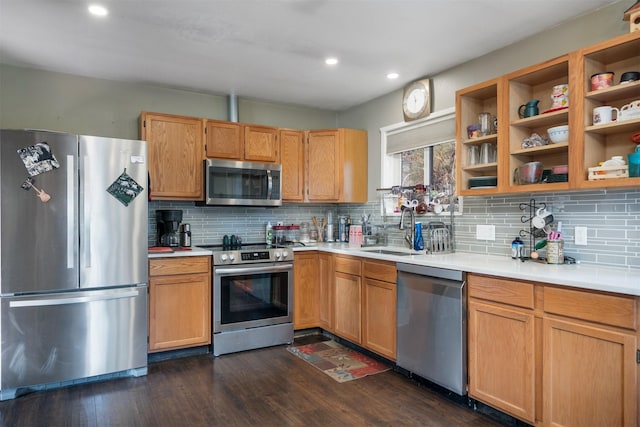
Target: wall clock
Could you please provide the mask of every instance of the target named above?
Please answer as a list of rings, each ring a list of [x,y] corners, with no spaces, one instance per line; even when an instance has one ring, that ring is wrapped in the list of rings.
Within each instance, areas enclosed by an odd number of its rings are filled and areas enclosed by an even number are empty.
[[[431,112],[430,87],[430,79],[420,79],[422,80],[415,81],[405,86],[403,94],[403,112],[405,121],[409,121],[428,116]]]

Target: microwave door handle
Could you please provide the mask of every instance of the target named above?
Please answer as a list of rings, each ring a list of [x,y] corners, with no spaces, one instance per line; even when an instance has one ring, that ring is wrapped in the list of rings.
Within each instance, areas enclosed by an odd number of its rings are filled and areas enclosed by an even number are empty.
[[[271,200],[272,198],[273,183],[273,179],[271,174],[271,170],[268,170],[266,171],[267,175],[267,183],[268,181],[267,190],[267,200]]]

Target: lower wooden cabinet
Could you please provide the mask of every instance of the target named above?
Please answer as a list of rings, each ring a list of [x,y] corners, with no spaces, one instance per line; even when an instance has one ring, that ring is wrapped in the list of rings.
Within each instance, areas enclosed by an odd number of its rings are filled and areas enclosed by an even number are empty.
[[[320,292],[318,254],[317,252],[297,253],[294,258],[294,299],[293,316],[294,330],[316,327],[318,323],[320,305],[319,304]]]
[[[639,419],[637,350],[640,318],[638,307],[640,298],[636,297],[499,278],[468,273],[469,295],[469,396],[531,424],[549,426],[637,426]]]
[[[533,424],[535,420],[535,367],[534,350],[535,338],[533,313],[471,300],[469,304],[469,342],[468,349],[469,395],[489,405]]]
[[[171,257],[150,259],[149,265],[149,352],[154,352],[184,348],[201,345],[207,345],[211,343],[211,257]]]
[[[364,278],[363,315],[363,346],[392,360],[396,360],[396,287],[395,283],[390,283],[368,278]]]
[[[362,344],[362,290],[361,261],[356,258],[349,258],[337,256],[334,259],[335,270],[334,279],[334,330],[335,334],[356,344]]]
[[[334,331],[334,272],[333,255],[325,253],[319,253],[318,258],[319,276],[318,274],[320,295],[319,296],[319,311],[318,326],[330,332]]]
[[[638,319],[638,298],[592,292],[544,287],[543,348],[542,368],[543,374],[543,426],[637,426],[639,421],[637,412],[639,408],[636,359]]]

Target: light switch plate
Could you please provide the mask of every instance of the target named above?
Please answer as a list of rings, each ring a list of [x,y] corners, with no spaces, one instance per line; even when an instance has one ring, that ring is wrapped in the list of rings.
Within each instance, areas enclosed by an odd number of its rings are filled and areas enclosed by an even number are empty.
[[[495,241],[495,225],[482,225],[478,224],[477,226],[476,224],[476,239],[479,240],[490,240]]]
[[[587,245],[587,227],[580,227],[576,226],[574,230],[574,241],[575,245]]]

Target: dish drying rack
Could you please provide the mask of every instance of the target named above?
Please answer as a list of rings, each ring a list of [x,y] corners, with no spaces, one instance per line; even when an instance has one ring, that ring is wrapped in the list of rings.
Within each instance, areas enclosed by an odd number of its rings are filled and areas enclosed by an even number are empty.
[[[541,208],[546,209],[546,203],[542,202],[537,205],[535,199],[530,199],[529,203],[521,203],[519,207],[521,211],[529,211],[529,216],[523,215],[520,220],[524,224],[529,224],[528,230],[521,229],[519,233],[520,237],[524,239],[528,236],[529,242],[528,254],[531,254],[535,250],[536,238],[546,237],[544,231],[536,229],[533,225],[532,220],[535,216],[537,211]],[[529,259],[529,256],[524,256],[523,259]]]

